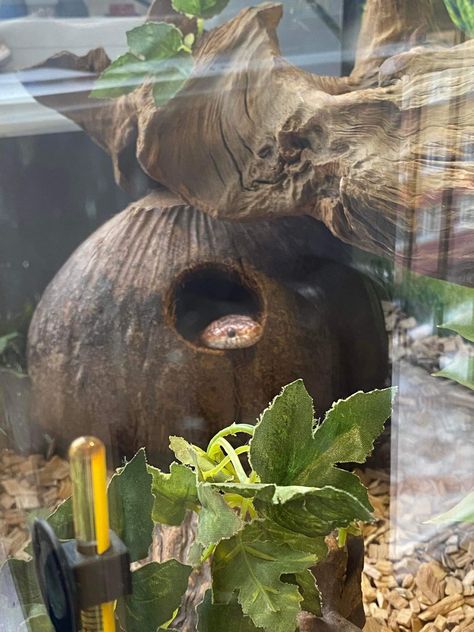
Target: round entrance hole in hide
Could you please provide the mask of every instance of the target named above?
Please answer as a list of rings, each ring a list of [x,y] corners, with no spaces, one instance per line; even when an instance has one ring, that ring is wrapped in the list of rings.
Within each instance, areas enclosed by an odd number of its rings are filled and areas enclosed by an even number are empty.
[[[113,447],[118,458],[133,455],[138,448],[145,445],[151,462],[164,465],[173,458],[168,448],[169,435],[180,435],[203,446],[218,429],[234,422],[252,422],[284,385],[302,377],[321,415],[335,400],[360,388],[360,366],[372,368],[371,387],[379,386],[380,371],[386,352],[382,343],[376,362],[355,358],[341,348],[341,333],[344,329],[346,341],[366,339],[365,348],[378,348],[378,338],[373,333],[378,317],[361,289],[348,310],[340,310],[334,293],[345,295],[356,273],[340,265],[336,283],[325,266],[316,267],[302,280],[303,259],[324,256],[341,246],[314,220],[305,217],[238,223],[214,219],[168,195],[156,191],[129,206],[96,231],[75,252],[52,280],[35,311],[28,338],[28,364],[32,385],[32,419],[64,449],[77,435],[94,434]],[[195,338],[208,319],[221,314],[224,308],[249,312],[263,326],[260,340],[250,348],[217,350],[196,343]],[[193,309],[204,316],[187,318]],[[366,314],[363,324],[355,315]],[[313,288],[314,292],[303,292],[301,288]]]
[[[257,282],[255,272],[247,269],[245,274],[235,266],[225,266],[213,264],[204,264],[184,272],[177,280],[175,285],[166,298],[171,317],[179,334],[186,340],[199,347],[215,350],[249,348],[258,342],[262,336],[265,317],[264,308],[265,298],[262,289]]]

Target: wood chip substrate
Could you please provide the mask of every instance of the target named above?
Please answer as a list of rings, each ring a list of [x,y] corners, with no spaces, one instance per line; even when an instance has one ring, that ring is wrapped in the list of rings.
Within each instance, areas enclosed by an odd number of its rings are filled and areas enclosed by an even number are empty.
[[[365,567],[362,579],[364,606],[367,618],[364,632],[474,632],[474,525],[442,525],[428,538],[421,537],[423,522],[433,511],[422,513],[424,499],[420,491],[406,496],[413,506],[406,508],[398,470],[392,461],[392,475],[387,470],[366,468],[357,472],[369,489],[370,498],[375,510],[376,521],[363,527],[365,543]],[[10,450],[0,450],[0,564],[10,556],[29,560],[24,549],[29,540],[28,529],[34,517],[47,515],[71,493],[68,462],[57,456],[47,459],[40,455],[21,456]],[[420,325],[412,318],[408,318],[391,303],[384,303],[387,330],[391,339],[391,359],[395,367],[406,366],[407,380],[421,392],[426,392],[426,376],[445,365],[458,353],[472,353],[459,336],[444,338],[434,335],[430,327]],[[436,394],[425,398],[432,402],[440,398],[455,402],[449,411],[453,417],[454,409],[472,411],[470,392],[445,380],[438,383],[438,378],[431,378],[436,383]],[[434,467],[446,486],[454,467],[440,470],[440,454],[432,459]],[[390,517],[390,503],[410,523],[401,525],[400,515]],[[421,446],[417,445],[417,457],[408,447],[404,452],[407,458],[422,458]],[[420,486],[424,481],[432,494],[428,472],[418,478]],[[456,416],[455,429],[450,429],[456,437],[460,434],[462,424]],[[464,463],[463,450],[458,445],[454,457]],[[417,441],[421,440],[425,451],[430,441],[421,438],[417,427]],[[415,398],[413,406],[415,417],[422,404]],[[403,537],[409,538],[410,547],[400,547]],[[423,384],[416,383],[417,375],[421,376]],[[433,501],[439,512],[438,497]],[[452,393],[444,392],[451,385]],[[428,430],[434,428],[430,420]],[[440,434],[440,421],[436,427]],[[469,483],[466,473],[464,483]]]
[[[366,469],[357,473],[368,487],[377,520],[374,524],[365,525],[363,529],[365,544],[365,565],[362,580],[364,603],[367,620],[364,632],[474,632],[474,525],[448,525],[434,538],[427,542],[414,545],[412,554],[398,558],[391,557],[393,538],[389,518],[390,492],[390,478],[387,472]]]
[[[42,455],[34,454],[26,457],[18,455],[11,451],[4,450],[0,452],[0,564],[9,556],[13,556],[23,559],[29,559],[23,550],[29,539],[28,526],[36,516],[43,517],[48,515],[53,508],[71,495],[71,485],[69,477],[69,464],[58,456],[54,456],[47,462]]]
[[[367,621],[364,632],[474,632],[474,525],[462,525],[446,528],[437,538],[417,547],[411,555],[396,559],[391,558],[392,538],[389,519],[390,489],[390,477],[387,471],[366,469],[357,472],[369,489],[371,501],[375,509],[376,522],[363,526],[366,554],[362,584]],[[23,549],[29,540],[28,525],[34,516],[48,514],[47,507],[51,509],[69,496],[71,491],[68,463],[55,455],[48,462],[41,455],[20,456],[10,451],[3,451],[0,455],[0,563],[10,556],[29,559]]]

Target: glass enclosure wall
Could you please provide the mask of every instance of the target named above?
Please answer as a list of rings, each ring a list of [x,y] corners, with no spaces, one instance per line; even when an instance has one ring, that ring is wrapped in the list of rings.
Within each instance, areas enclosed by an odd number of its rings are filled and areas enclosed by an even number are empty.
[[[123,630],[330,632],[474,632],[474,255],[474,4],[469,0],[299,0],[262,4],[237,0],[0,0],[0,631]]]

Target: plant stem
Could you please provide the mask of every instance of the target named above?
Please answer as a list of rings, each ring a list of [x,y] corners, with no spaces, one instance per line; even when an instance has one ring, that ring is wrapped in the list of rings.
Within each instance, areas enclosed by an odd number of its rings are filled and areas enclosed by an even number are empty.
[[[231,461],[231,456],[227,455],[220,463],[210,470],[204,471],[202,473],[205,480],[213,477],[225,468]],[[249,446],[242,446],[235,449],[235,454],[238,455],[249,451]]]
[[[255,428],[252,424],[233,424],[219,431],[210,441],[208,445],[207,452],[211,455],[213,447],[218,440],[223,437],[230,436],[234,436],[239,433],[244,433],[253,436]]]
[[[237,477],[239,482],[244,483],[248,481],[247,475],[244,470],[235,449],[233,447],[227,440],[221,437],[216,441],[215,445],[217,445],[223,450],[227,453],[234,468]]]
[[[201,36],[204,30],[204,19],[202,18],[197,18],[197,37]]]

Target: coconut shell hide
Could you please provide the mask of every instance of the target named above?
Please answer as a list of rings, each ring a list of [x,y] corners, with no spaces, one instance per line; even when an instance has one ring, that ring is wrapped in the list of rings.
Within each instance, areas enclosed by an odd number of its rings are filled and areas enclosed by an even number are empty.
[[[216,430],[232,422],[252,421],[285,384],[302,377],[315,398],[318,414],[328,408],[333,400],[354,390],[381,385],[385,367],[385,350],[377,329],[378,313],[363,285],[354,284],[355,272],[334,266],[343,281],[332,282],[325,271],[335,264],[315,264],[314,252],[316,243],[323,254],[335,244],[312,218],[286,219],[239,224],[216,220],[161,193],[152,193],[110,220],[79,247],[49,285],[35,313],[29,333],[29,369],[33,386],[33,414],[36,421],[64,447],[77,435],[92,433],[118,449],[119,456],[129,456],[145,445],[151,460],[161,463],[169,460],[168,436],[178,434],[203,445]],[[208,349],[199,341],[202,330],[215,319],[233,313],[249,314],[264,328],[260,340],[249,349],[221,350]],[[343,337],[363,339],[364,347],[354,353],[374,352],[353,370],[354,352],[349,358],[343,344]],[[345,293],[344,282],[359,294],[355,305],[348,303],[345,313],[330,295]],[[348,322],[353,321],[358,330],[349,331]]]

